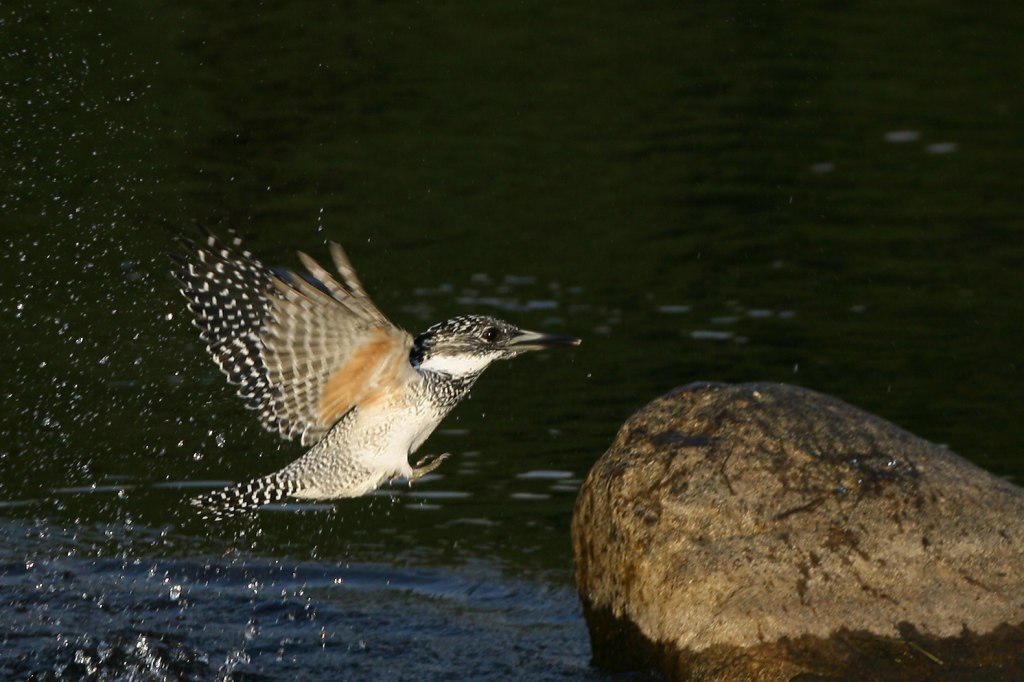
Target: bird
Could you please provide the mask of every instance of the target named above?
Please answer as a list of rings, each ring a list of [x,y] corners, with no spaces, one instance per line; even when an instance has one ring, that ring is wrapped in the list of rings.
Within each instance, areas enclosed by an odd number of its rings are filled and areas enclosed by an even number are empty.
[[[263,427],[287,440],[297,439],[310,449],[282,469],[192,499],[205,519],[220,520],[257,511],[261,506],[290,498],[305,501],[360,497],[397,478],[412,483],[439,467],[451,453],[424,457],[410,466],[410,457],[469,391],[488,365],[529,351],[581,344],[577,337],[528,331],[489,315],[463,314],[435,324],[414,337],[390,321],[369,298],[340,243],[328,243],[337,278],[304,252],[297,254],[306,272],[263,266],[233,230],[226,241],[202,228],[201,239],[179,238],[184,252],[172,254],[176,278],[205,348],[247,407],[256,412]]]

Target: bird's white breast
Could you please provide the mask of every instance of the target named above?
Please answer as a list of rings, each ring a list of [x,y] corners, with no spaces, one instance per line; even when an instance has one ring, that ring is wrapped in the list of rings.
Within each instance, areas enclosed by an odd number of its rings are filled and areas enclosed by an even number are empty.
[[[393,405],[386,408],[368,410],[358,416],[358,424],[352,435],[352,445],[363,454],[362,459],[365,465],[380,474],[380,483],[394,476],[408,477],[412,473],[408,458],[436,428],[443,416],[430,409],[412,409],[396,410]]]

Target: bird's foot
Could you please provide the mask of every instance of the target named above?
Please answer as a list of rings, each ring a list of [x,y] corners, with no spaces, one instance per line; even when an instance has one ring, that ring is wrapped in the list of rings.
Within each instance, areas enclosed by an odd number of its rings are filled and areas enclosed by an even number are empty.
[[[412,470],[412,475],[407,479],[410,485],[415,481],[430,473],[440,466],[442,462],[452,455],[449,453],[444,453],[436,456],[429,455],[420,459]]]

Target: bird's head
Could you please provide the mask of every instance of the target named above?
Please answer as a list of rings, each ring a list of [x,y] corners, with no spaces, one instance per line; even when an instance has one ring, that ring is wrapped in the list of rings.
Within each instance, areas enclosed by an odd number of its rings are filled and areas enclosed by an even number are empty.
[[[435,325],[416,337],[411,354],[411,362],[420,369],[446,374],[455,378],[475,377],[494,361],[511,358],[529,350],[539,350],[554,346],[579,346],[580,339],[566,336],[533,332],[520,329],[509,323],[489,316],[467,315],[453,318]]]

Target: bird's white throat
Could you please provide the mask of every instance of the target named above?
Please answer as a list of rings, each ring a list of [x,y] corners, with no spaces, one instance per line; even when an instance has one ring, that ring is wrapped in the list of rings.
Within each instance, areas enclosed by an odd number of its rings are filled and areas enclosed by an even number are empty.
[[[497,356],[493,354],[481,354],[466,353],[457,355],[441,354],[434,354],[424,359],[418,367],[423,370],[447,374],[454,377],[462,377],[475,375],[481,373]]]

